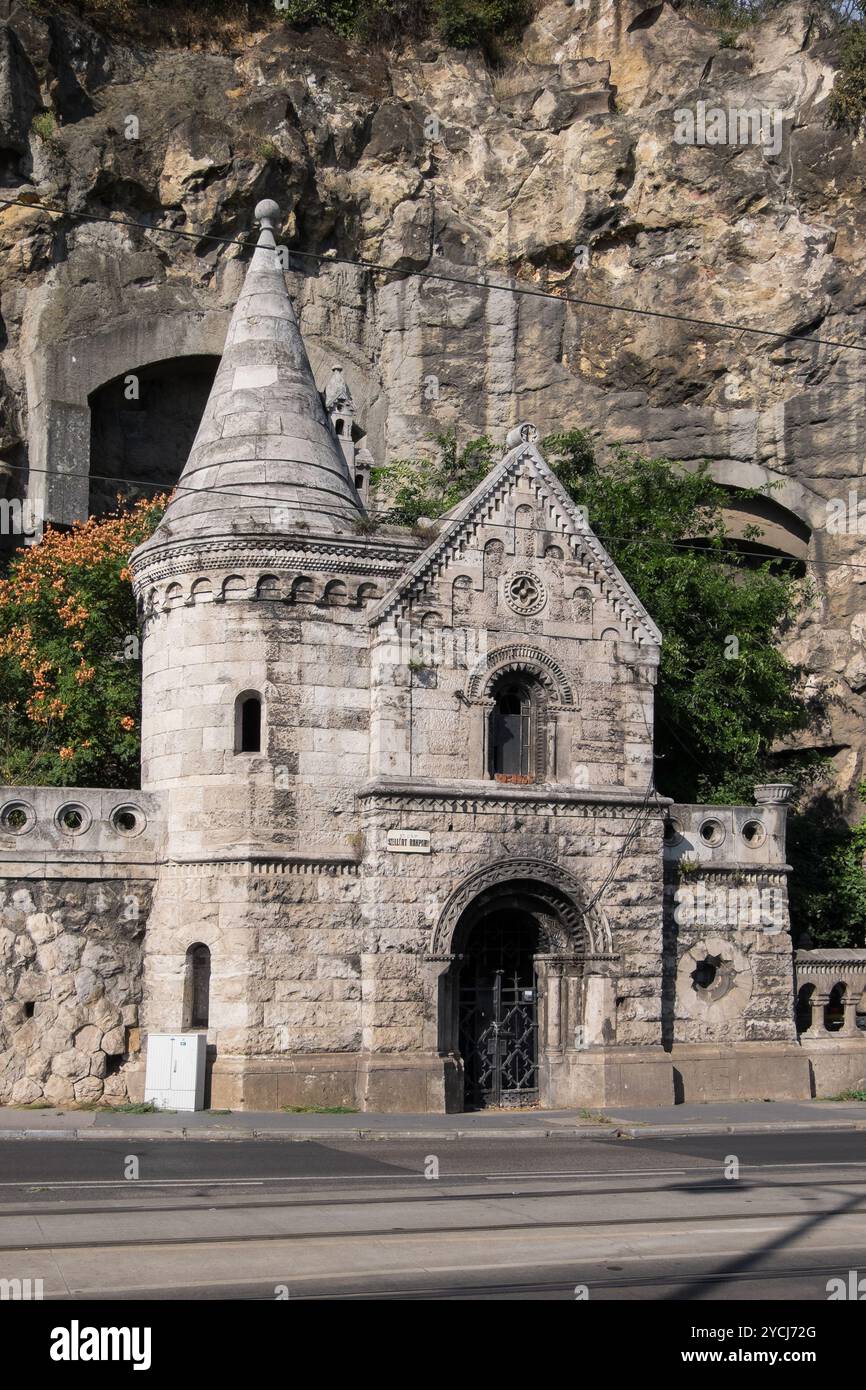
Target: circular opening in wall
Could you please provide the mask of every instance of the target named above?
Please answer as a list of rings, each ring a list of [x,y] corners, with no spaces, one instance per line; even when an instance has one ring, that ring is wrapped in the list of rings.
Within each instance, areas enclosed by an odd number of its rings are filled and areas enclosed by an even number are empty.
[[[111,814],[111,823],[114,829],[125,835],[134,835],[140,833],[146,823],[142,812],[136,807],[128,805],[116,807]]]
[[[693,988],[705,1003],[714,1003],[725,996],[732,987],[734,980],[734,973],[731,963],[723,961],[721,956],[707,953],[702,959],[696,961],[691,977]]]
[[[664,845],[669,846],[677,845],[682,837],[682,826],[676,819],[669,817],[665,819],[663,833]]]
[[[61,831],[68,834],[80,834],[87,830],[91,823],[91,814],[85,806],[78,804],[67,804],[59,809],[56,816],[56,824]]]
[[[749,846],[755,848],[763,844],[767,837],[767,833],[764,825],[759,820],[751,820],[743,825],[741,833],[743,838]]]
[[[713,984],[717,977],[720,958],[708,956],[697,964],[692,974],[692,979],[697,990],[706,990]]]
[[[718,819],[710,818],[701,823],[699,833],[701,841],[706,845],[712,847],[720,845],[724,839],[725,835],[725,831],[722,824]]]
[[[6,804],[0,812],[0,825],[4,831],[15,834],[21,834],[32,828],[35,823],[35,812],[30,805],[22,801],[14,801]]]

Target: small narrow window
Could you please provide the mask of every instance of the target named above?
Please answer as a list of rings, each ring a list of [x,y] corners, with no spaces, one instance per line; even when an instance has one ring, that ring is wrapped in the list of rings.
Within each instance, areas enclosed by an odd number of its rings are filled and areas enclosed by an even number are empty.
[[[207,1029],[209,1022],[209,1000],[211,965],[211,954],[209,948],[201,943],[195,943],[189,947],[186,953],[184,985],[183,1030],[198,1029]]]
[[[531,742],[532,738],[532,702],[529,690],[521,683],[508,683],[500,688],[495,696],[495,706],[491,713],[491,772],[494,777],[529,777],[532,772]]]
[[[235,752],[242,753],[259,753],[261,749],[262,703],[258,695],[247,692],[238,697],[236,708]]]

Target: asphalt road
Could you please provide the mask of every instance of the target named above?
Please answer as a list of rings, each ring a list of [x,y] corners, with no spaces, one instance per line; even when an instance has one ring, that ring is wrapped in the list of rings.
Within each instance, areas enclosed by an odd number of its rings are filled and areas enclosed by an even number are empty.
[[[801,1132],[621,1140],[602,1135],[585,1139],[332,1142],[41,1139],[0,1142],[0,1278],[42,1278],[46,1299],[134,1298],[205,1299],[343,1298],[751,1300],[784,1299],[827,1300],[827,1281],[856,1269],[866,1275],[866,1133]]]

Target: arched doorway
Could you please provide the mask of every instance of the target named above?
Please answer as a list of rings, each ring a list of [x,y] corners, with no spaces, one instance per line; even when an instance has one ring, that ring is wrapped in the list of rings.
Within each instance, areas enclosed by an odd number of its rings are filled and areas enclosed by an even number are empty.
[[[596,964],[609,956],[594,954],[593,925],[577,905],[568,874],[553,865],[531,860],[492,865],[472,876],[449,899],[434,937],[434,950],[447,952],[450,963],[440,982],[440,1052],[460,1059],[464,1109],[554,1104],[575,1053],[584,1046],[585,969],[589,955]],[[506,870],[526,871],[525,876],[504,877]]]

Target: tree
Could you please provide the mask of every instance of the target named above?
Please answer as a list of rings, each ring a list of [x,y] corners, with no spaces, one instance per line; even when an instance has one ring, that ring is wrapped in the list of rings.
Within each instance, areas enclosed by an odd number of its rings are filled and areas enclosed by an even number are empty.
[[[166,498],[143,500],[108,517],[76,524],[68,533],[48,527],[41,542],[15,554],[0,589],[0,781],[10,784],[136,786],[139,778],[140,666],[136,616],[128,566],[129,553],[152,533],[164,510]]]
[[[866,818],[851,826],[842,813],[839,797],[825,791],[796,813],[790,821],[787,840],[787,856],[794,870],[789,883],[789,895],[793,938],[796,944],[806,932],[815,946],[837,948],[866,947],[866,874],[863,867],[866,850]],[[861,783],[858,792],[861,802],[866,802],[866,783]]]

